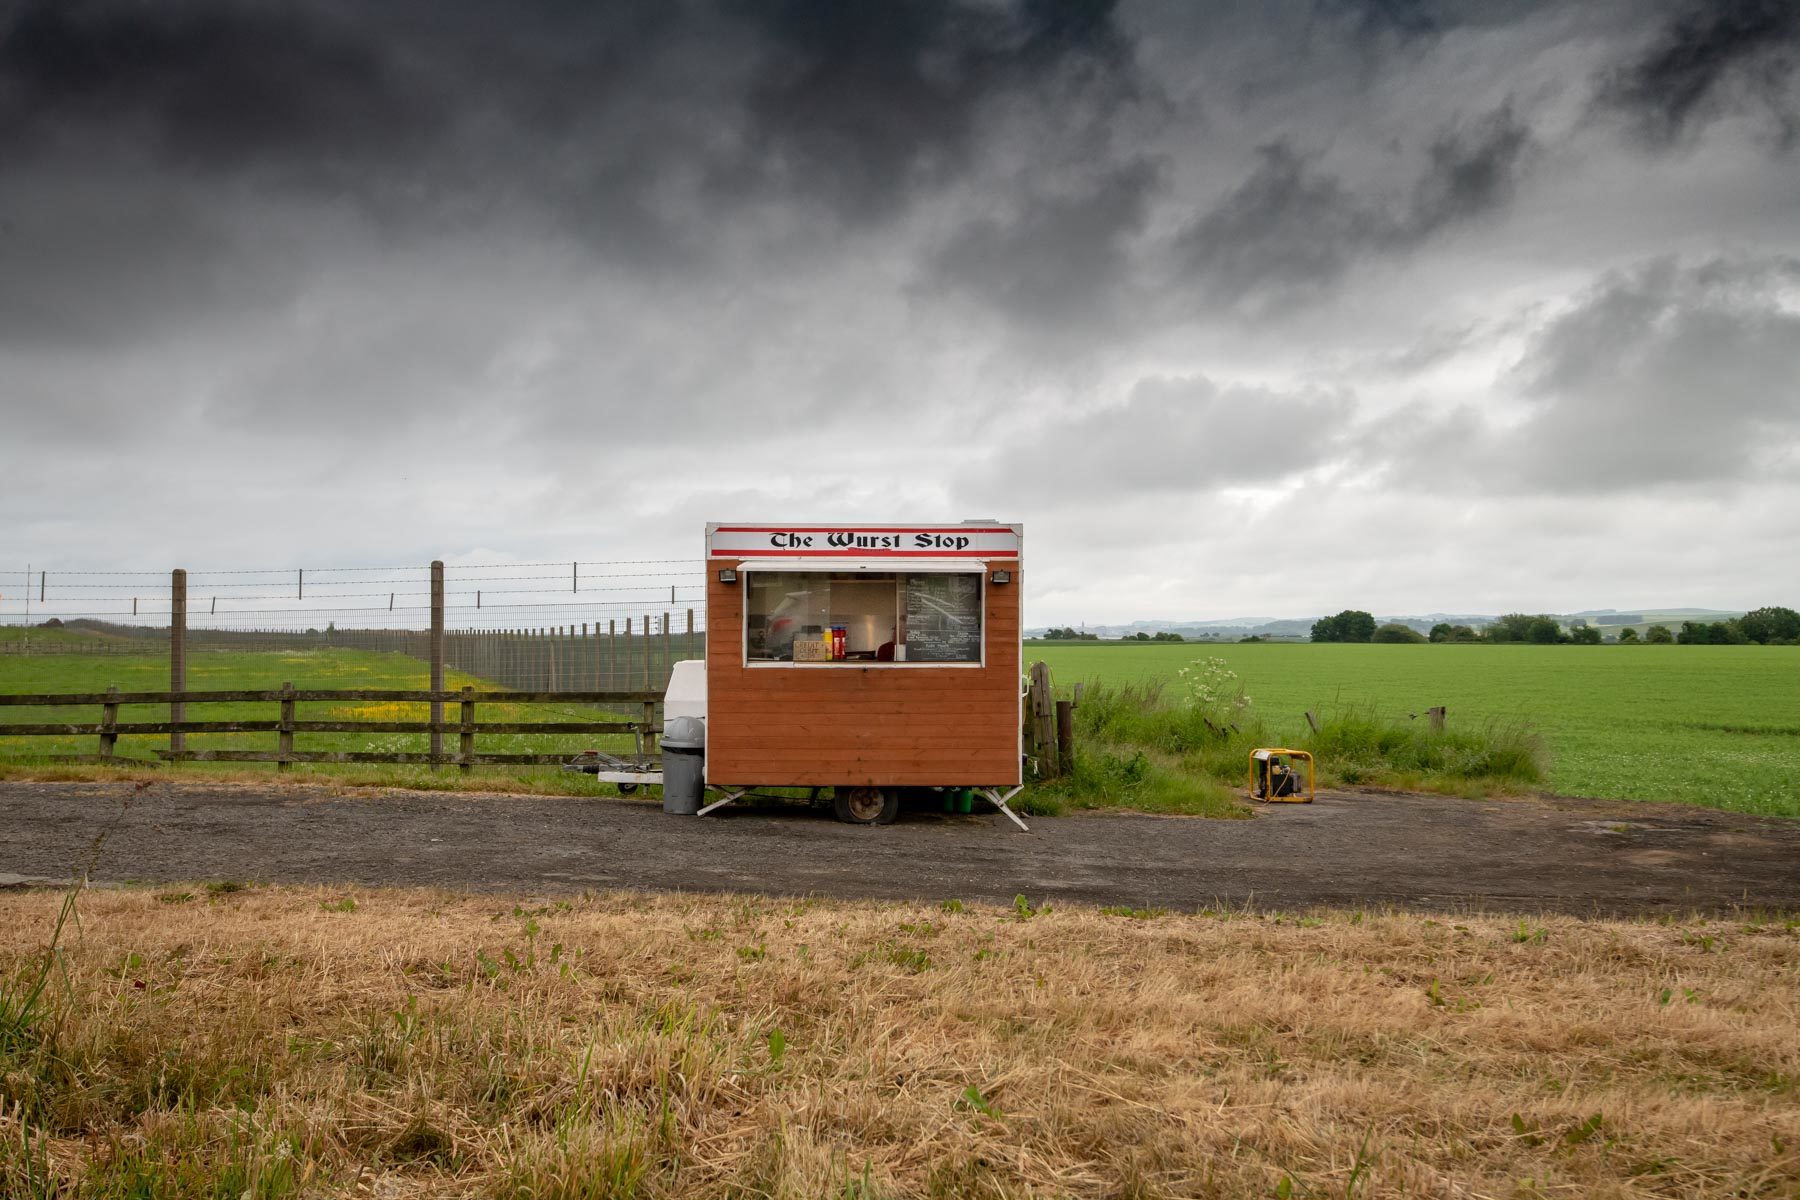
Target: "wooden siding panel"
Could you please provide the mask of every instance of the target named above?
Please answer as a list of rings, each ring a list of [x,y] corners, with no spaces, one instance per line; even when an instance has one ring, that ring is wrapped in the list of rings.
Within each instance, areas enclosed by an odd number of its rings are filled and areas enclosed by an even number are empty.
[[[745,666],[742,660],[743,584],[719,584],[715,571],[731,563],[708,562],[708,780],[733,785],[1001,785],[1019,782],[1020,600],[1023,585],[1017,561],[990,564],[1013,572],[1013,583],[987,586],[985,667],[877,666]]]

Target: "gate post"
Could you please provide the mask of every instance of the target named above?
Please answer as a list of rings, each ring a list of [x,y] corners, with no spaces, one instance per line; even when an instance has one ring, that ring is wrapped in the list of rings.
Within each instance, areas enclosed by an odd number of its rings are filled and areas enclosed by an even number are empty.
[[[442,755],[442,737],[443,705],[440,695],[444,686],[444,563],[435,559],[431,564],[430,600],[431,610],[429,687],[434,696],[430,702],[429,717],[431,724],[429,752],[431,757],[431,770],[438,771]]]
[[[175,693],[186,692],[187,573],[185,569],[177,568],[171,571],[170,658],[170,690]],[[185,703],[171,700],[170,721],[173,727],[169,735],[169,750],[182,751],[185,747],[185,733],[178,728],[185,719]]]
[[[1039,758],[1041,777],[1052,778],[1061,774],[1056,733],[1056,719],[1050,671],[1046,663],[1039,661],[1030,668],[1030,707],[1032,718],[1032,738]]]

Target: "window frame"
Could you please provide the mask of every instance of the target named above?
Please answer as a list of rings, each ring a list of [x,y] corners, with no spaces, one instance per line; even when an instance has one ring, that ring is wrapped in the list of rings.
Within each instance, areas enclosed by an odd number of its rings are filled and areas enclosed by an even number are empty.
[[[905,560],[852,560],[812,559],[744,561],[736,568],[744,585],[740,625],[740,662],[745,669],[904,669],[981,670],[988,666],[988,609],[989,565],[986,561]],[[807,662],[788,660],[750,659],[748,650],[751,609],[748,584],[754,574],[848,575],[873,574],[896,576],[897,621],[902,611],[905,576],[916,574],[973,574],[978,576],[979,658],[975,661],[884,661],[863,659]]]

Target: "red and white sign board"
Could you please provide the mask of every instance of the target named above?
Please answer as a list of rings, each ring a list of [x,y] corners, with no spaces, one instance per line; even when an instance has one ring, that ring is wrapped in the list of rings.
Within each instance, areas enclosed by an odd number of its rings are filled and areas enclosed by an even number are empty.
[[[1011,559],[1019,557],[1021,536],[1016,528],[1003,525],[772,525],[718,524],[707,528],[707,557],[741,559],[764,557],[946,558]]]

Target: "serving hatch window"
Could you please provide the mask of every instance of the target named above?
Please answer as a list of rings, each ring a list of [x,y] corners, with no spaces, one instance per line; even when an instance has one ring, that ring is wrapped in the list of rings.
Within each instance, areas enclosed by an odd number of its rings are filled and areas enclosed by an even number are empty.
[[[981,663],[983,637],[982,574],[975,572],[906,573],[753,571],[745,573],[746,655],[747,662],[842,662]]]

